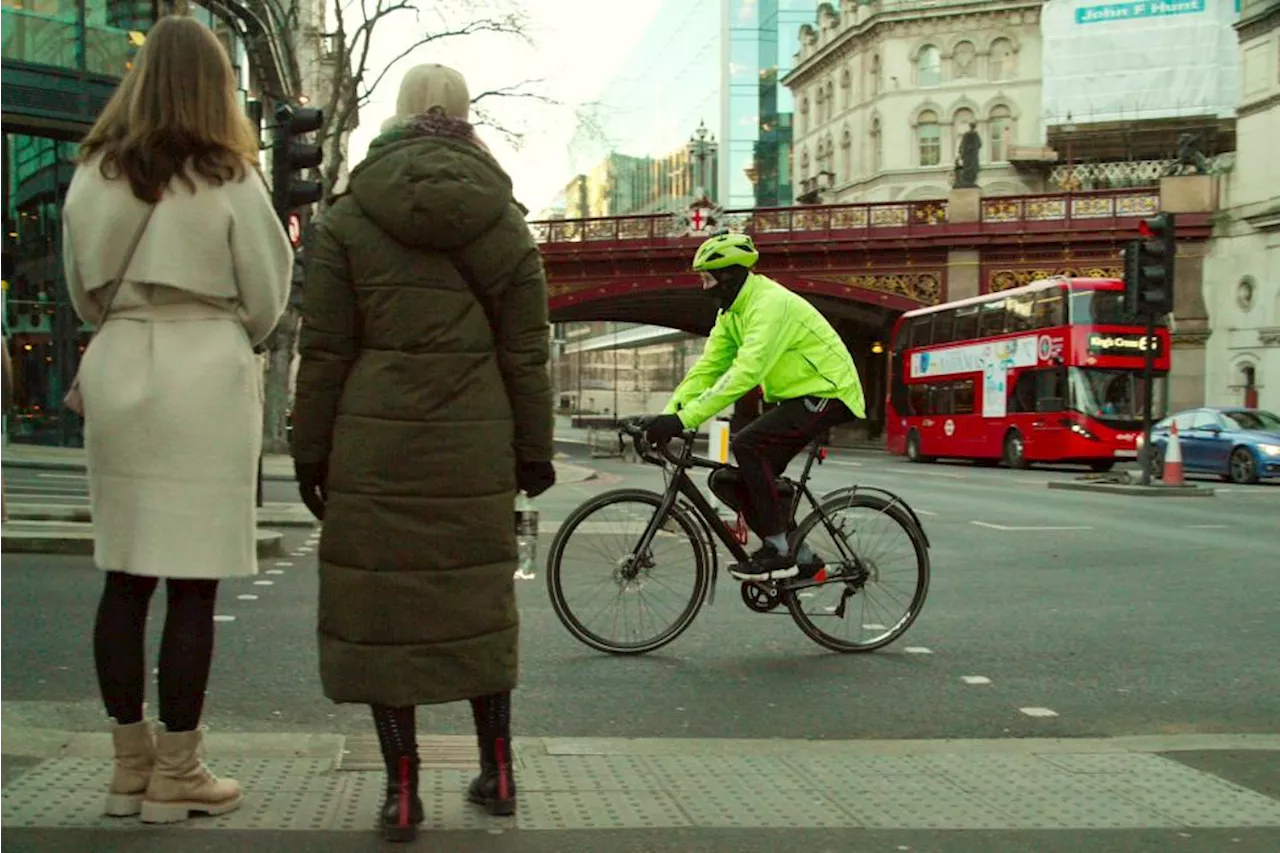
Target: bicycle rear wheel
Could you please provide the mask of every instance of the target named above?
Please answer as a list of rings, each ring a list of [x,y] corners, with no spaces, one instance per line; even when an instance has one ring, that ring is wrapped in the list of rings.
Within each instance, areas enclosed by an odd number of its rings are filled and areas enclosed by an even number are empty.
[[[692,623],[705,599],[710,580],[709,557],[694,520],[680,507],[671,508],[644,554],[635,554],[641,537],[661,505],[663,496],[647,490],[619,490],[599,495],[583,504],[563,523],[552,542],[548,558],[547,583],[553,609],[564,626],[580,641],[597,650],[622,655],[642,654],[659,648],[674,640]]]
[[[843,652],[869,652],[883,647],[903,635],[919,615],[927,595],[930,576],[930,561],[926,541],[915,520],[900,504],[875,494],[853,493],[829,499],[807,517],[797,529],[796,543],[805,542],[827,565],[818,582],[801,582],[784,586],[786,603],[794,621],[807,636],[828,649]]]

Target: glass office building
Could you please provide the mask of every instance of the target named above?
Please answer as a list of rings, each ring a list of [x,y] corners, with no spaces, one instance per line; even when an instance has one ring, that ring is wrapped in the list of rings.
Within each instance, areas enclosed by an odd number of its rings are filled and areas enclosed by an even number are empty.
[[[70,304],[61,265],[61,208],[74,170],[77,141],[87,132],[126,71],[152,22],[164,11],[155,2],[111,2],[107,0],[3,0],[3,111],[0,180],[3,190],[3,333],[11,354],[15,375],[15,404],[5,417],[5,437],[18,442],[76,446],[82,443],[82,421],[60,404],[90,336],[90,329],[79,322]],[[216,29],[227,48],[247,94],[249,77],[246,53],[238,34],[205,8],[191,7],[190,14]]]
[[[721,0],[722,94],[721,124],[726,142],[722,163],[721,184],[726,194],[721,203],[730,208],[773,207],[793,204],[795,193],[791,164],[794,103],[791,93],[778,82],[792,69],[800,25],[812,22],[818,4],[812,0]]]
[[[579,132],[572,150],[584,174],[613,154],[659,159],[684,146],[703,123],[719,144],[717,192],[712,197],[728,208],[791,205],[795,199],[790,166],[793,102],[790,92],[778,82],[791,68],[801,25],[812,20],[818,3],[810,0],[666,0],[634,50],[601,93],[593,112],[596,137]]]

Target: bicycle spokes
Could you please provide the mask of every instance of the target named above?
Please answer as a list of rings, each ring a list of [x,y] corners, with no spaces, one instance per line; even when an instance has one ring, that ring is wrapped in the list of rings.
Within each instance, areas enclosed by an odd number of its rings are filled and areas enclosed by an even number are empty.
[[[797,583],[791,589],[797,619],[809,624],[823,644],[851,652],[876,647],[898,635],[913,618],[922,600],[922,576],[927,586],[927,565],[922,569],[922,546],[917,545],[912,526],[887,503],[852,501],[846,506],[829,507],[825,517],[808,529],[803,542],[826,562],[826,580]]]

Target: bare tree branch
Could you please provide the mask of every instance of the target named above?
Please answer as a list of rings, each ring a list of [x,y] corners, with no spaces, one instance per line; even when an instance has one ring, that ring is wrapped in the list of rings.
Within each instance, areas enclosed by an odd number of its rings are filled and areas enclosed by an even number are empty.
[[[485,91],[471,98],[471,103],[473,107],[478,103],[487,98],[522,98],[534,100],[544,104],[560,106],[562,102],[538,92],[528,91],[522,87],[538,85],[546,82],[545,77],[531,80],[526,80],[516,84]]]
[[[400,62],[419,49],[433,42],[485,32],[527,38],[521,21],[515,15],[509,15],[503,18],[474,21],[459,28],[425,35],[385,64],[382,69],[364,89],[361,98],[367,102],[389,71]]]

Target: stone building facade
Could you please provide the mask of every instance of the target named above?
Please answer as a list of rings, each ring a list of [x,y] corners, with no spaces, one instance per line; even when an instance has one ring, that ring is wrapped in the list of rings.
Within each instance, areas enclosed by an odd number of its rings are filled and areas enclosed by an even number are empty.
[[[1243,0],[1238,28],[1241,76],[1240,102],[1237,115],[1237,154],[1234,168],[1218,182],[1220,211],[1205,265],[1203,292],[1211,327],[1205,346],[1205,403],[1212,405],[1250,405],[1280,413],[1280,161],[1275,140],[1280,137],[1280,4],[1274,0]]]
[[[1035,160],[1042,147],[1040,120],[1041,63],[1040,0],[861,0],[820,4],[815,24],[802,26],[795,68],[783,81],[796,97],[793,165],[799,183],[824,202],[895,201],[945,198],[952,183],[960,138],[973,124],[982,138],[979,185],[984,196],[1038,192],[1044,189],[1044,169],[1018,167],[1024,159]]]

